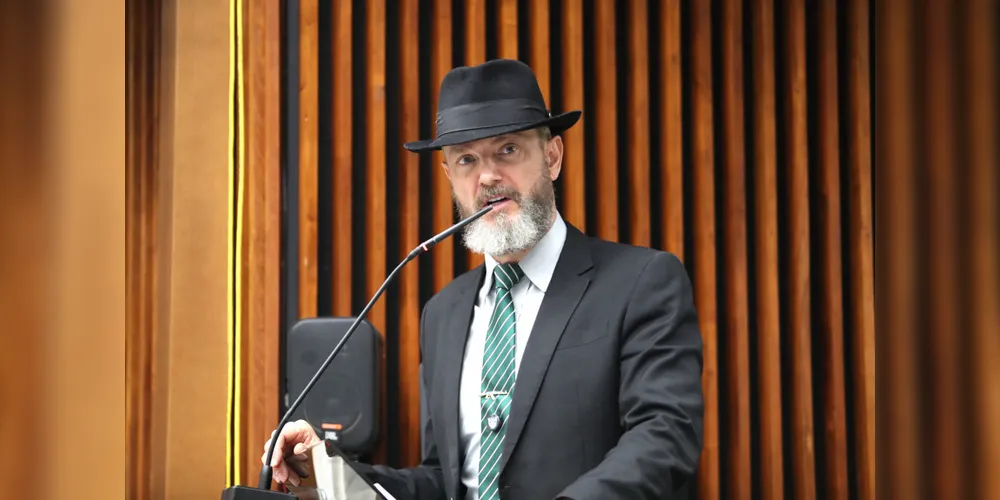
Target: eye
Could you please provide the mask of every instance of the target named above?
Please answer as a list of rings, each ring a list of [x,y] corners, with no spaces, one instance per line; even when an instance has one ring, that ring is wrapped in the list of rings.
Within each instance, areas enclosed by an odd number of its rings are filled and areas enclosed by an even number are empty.
[[[505,155],[516,153],[518,151],[518,147],[514,144],[507,144],[500,148],[500,154]]]
[[[455,162],[459,165],[467,165],[475,161],[475,158],[471,155],[463,155]]]

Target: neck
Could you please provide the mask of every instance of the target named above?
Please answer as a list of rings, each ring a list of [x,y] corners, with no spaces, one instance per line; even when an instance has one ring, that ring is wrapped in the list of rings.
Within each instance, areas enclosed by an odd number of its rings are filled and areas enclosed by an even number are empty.
[[[520,251],[502,255],[491,255],[498,263],[503,264],[518,262],[534,248],[534,244],[533,246]],[[556,208],[553,204],[549,219],[542,233],[542,239],[548,232],[554,223],[556,215]]]

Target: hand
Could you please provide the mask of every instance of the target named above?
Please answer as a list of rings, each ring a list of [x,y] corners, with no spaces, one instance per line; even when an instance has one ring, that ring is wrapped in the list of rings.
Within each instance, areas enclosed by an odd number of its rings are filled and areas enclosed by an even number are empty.
[[[303,467],[299,464],[308,460],[310,456],[305,452],[322,440],[309,423],[303,420],[299,420],[285,425],[277,439],[271,461],[273,479],[280,484],[288,482],[295,486],[299,485],[303,477],[307,477]],[[264,451],[261,458],[262,464],[264,463],[271,440],[264,443]],[[274,431],[270,438],[274,439]]]

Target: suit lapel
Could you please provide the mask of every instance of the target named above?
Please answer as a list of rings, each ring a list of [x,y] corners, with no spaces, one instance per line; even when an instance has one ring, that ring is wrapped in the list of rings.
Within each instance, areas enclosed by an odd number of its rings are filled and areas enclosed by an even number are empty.
[[[446,312],[448,320],[443,323],[445,328],[441,333],[440,357],[436,363],[441,387],[442,408],[446,419],[440,427],[435,426],[437,432],[447,432],[448,449],[460,471],[463,459],[459,442],[460,433],[459,406],[460,379],[473,310],[478,289],[482,281],[484,267],[480,266],[476,270],[463,276],[461,281],[456,284],[455,296]],[[455,476],[456,488],[460,485],[460,476]]]
[[[500,469],[504,468],[517,444],[541,385],[553,354],[569,320],[590,283],[590,278],[586,271],[593,267],[586,236],[567,223],[566,241],[531,332],[516,379],[513,399],[504,446]]]

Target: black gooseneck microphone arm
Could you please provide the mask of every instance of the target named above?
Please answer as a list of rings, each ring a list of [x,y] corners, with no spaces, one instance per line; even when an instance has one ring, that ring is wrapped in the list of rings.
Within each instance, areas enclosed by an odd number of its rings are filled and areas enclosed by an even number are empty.
[[[271,482],[273,471],[270,465],[274,451],[274,446],[285,425],[335,357],[362,321],[389,284],[406,264],[467,225],[488,213],[492,210],[492,205],[488,205],[482,209],[414,248],[407,256],[389,275],[335,347],[297,398],[288,409],[280,421],[269,445],[259,478],[258,489],[269,490]]]

